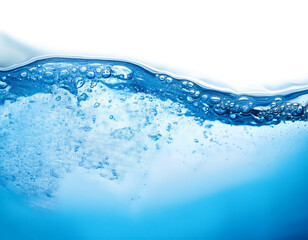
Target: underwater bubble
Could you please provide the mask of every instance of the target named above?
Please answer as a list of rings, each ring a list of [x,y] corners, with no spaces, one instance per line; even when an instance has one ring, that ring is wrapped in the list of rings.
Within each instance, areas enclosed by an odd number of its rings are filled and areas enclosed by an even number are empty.
[[[112,75],[115,77],[120,78],[118,79],[128,80],[132,78],[133,73],[129,68],[122,66],[118,65],[114,65],[113,67],[112,65]]]
[[[190,88],[191,88],[195,85],[191,82],[187,82],[187,86]]]
[[[194,91],[193,89],[189,91],[190,96],[191,95],[194,95],[195,93],[195,89]]]
[[[221,99],[219,97],[213,96],[210,98],[210,101],[211,103],[216,104],[220,103]]]
[[[166,77],[165,75],[159,75],[159,79],[160,81],[164,81]]]
[[[102,75],[103,78],[107,78],[111,76],[111,72],[110,69],[104,69]]]
[[[94,108],[98,108],[100,105],[101,104],[97,102],[94,104]]]
[[[5,89],[7,87],[7,83],[0,81],[0,89]]]
[[[81,66],[79,69],[81,73],[85,73],[87,71],[87,67],[85,66]]]
[[[273,100],[279,105],[280,105],[284,102],[283,101],[280,97],[278,97]]]
[[[195,100],[190,96],[188,96],[187,99],[187,101],[191,103],[192,102]]]
[[[28,76],[26,75],[28,75],[26,71],[25,71],[20,74],[22,78],[23,77],[24,78]]]
[[[201,92],[200,94],[200,91],[195,91],[195,92],[192,97],[196,99],[200,96]]]
[[[95,77],[95,73],[93,71],[89,71],[86,76],[88,79],[93,79]]]
[[[77,97],[78,101],[85,101],[89,99],[89,97],[86,93],[82,93],[81,95]]]
[[[62,79],[67,79],[69,76],[69,71],[66,69],[64,69],[60,71],[59,77]]]
[[[102,69],[101,67],[97,67],[95,70],[97,73],[101,73]]]
[[[214,107],[215,114],[216,112],[217,114],[222,115],[226,113],[228,111],[225,109],[223,109],[219,107]]]
[[[44,83],[49,84],[53,84],[54,82],[54,73],[52,72],[47,71],[43,73],[45,74],[44,75],[43,79]]]
[[[171,77],[166,77],[166,79],[165,79],[167,83],[172,83],[172,81],[173,81]]]
[[[207,101],[208,99],[208,95],[204,95],[206,94],[202,95],[201,99],[203,100],[201,101]]]
[[[155,141],[159,140],[162,136],[159,132],[158,134],[152,135],[148,135],[150,139],[153,139],[151,140]]]
[[[84,129],[84,131],[88,132],[92,130],[93,129],[89,126],[85,126]]]
[[[46,71],[44,74],[45,79],[46,78],[50,78],[54,77],[54,73],[50,71]]]
[[[237,115],[233,113],[232,114],[231,113],[229,117],[231,117],[229,118],[234,120],[237,116]]]
[[[242,108],[242,112],[247,113],[251,110],[251,107],[248,105],[243,105]]]
[[[82,79],[84,78],[78,77],[76,79],[76,87],[79,88],[80,88],[84,85],[85,81]]]
[[[98,83],[98,80],[97,79],[93,79],[90,84],[90,88],[94,88]]]

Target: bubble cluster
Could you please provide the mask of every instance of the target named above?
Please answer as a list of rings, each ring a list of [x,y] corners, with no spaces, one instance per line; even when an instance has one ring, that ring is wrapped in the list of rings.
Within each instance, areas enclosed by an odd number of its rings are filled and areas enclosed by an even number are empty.
[[[231,93],[218,91],[214,89],[207,89],[190,81],[177,79],[175,84],[173,86],[173,91],[176,99],[184,104],[186,108],[190,110],[187,114],[195,116],[200,120],[219,120],[225,123],[237,125],[241,124],[258,126],[276,124],[282,121],[293,121],[297,120],[302,121],[307,121],[307,105],[303,105],[298,103],[290,103],[297,97],[298,93],[295,93],[277,97],[273,96],[258,96],[238,95]],[[160,82],[166,84],[165,79],[169,76],[156,74],[156,78],[160,79]],[[306,104],[308,101],[308,90],[304,90],[301,94],[306,100]],[[166,90],[170,91],[170,86],[166,86]]]
[[[127,89],[133,92],[141,92],[149,94],[153,97],[164,100],[168,99],[175,102],[180,102],[185,109],[186,115],[191,115],[196,117],[199,121],[210,120],[218,120],[225,123],[237,125],[241,124],[254,125],[258,126],[276,124],[282,121],[307,121],[307,101],[304,105],[293,101],[299,94],[300,93],[294,93],[277,96],[263,96],[237,95],[232,93],[219,91],[215,89],[210,89],[188,80],[175,78],[165,74],[156,73],[131,63],[120,61],[113,61],[89,59],[76,59],[50,58],[36,61],[27,65],[23,66],[7,71],[0,71],[0,104],[7,100],[13,101],[22,96],[28,96],[38,93],[52,93],[54,86],[63,88],[76,95],[79,102],[88,100],[87,93],[101,84],[113,89]],[[307,96],[307,90],[303,90],[300,94]],[[87,82],[90,84],[86,90],[83,89]],[[179,108],[179,114],[183,111]]]
[[[198,161],[204,161],[205,152],[214,145],[220,146],[223,144],[211,133],[215,126],[210,122],[218,120],[221,128],[231,125],[254,126],[272,125],[284,121],[307,121],[308,108],[307,103],[307,91],[275,96],[263,96],[239,95],[207,88],[187,79],[180,79],[148,70],[138,65],[126,62],[82,59],[49,58],[36,61],[24,66],[5,71],[0,71],[0,143],[0,184],[28,195],[49,198],[53,198],[57,190],[59,181],[76,168],[80,168],[105,181],[121,181],[129,171],[136,170],[142,177],[147,174],[147,161],[163,153],[169,156],[170,151],[181,159],[193,161],[193,154]]]

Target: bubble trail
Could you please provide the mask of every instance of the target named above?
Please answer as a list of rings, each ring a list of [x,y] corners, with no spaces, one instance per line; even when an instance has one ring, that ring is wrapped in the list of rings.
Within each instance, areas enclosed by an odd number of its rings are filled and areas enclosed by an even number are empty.
[[[89,95],[81,89],[88,82],[91,87],[86,91],[90,92],[100,83],[113,90],[124,90],[132,92],[149,94],[153,97],[164,101],[169,100],[180,104],[185,111],[179,110],[178,114],[183,114],[187,116],[193,116],[198,121],[203,122],[206,120],[218,120],[224,123],[235,125],[250,125],[257,126],[277,124],[286,121],[307,121],[308,117],[308,89],[302,89],[298,91],[284,93],[273,95],[252,95],[242,94],[242,95],[207,87],[193,81],[170,76],[130,62],[110,60],[93,59],[63,58],[44,58],[29,63],[25,65],[10,69],[0,71],[0,105],[2,105],[7,101],[15,101],[20,97],[32,96],[37,93],[52,93],[55,86],[56,87],[62,88],[77,96],[78,104],[83,101],[87,101]]]

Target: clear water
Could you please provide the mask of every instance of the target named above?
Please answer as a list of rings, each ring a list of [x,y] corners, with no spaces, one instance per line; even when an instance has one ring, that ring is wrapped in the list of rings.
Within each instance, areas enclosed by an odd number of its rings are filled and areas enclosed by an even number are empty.
[[[21,66],[0,71],[0,239],[308,239],[308,89],[254,95],[238,94],[208,87],[197,82],[163,74],[130,62],[92,59],[48,58],[34,61]]]

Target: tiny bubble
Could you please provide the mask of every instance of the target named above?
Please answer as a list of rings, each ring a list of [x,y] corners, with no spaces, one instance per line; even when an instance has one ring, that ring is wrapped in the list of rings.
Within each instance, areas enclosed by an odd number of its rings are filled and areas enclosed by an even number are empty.
[[[93,129],[89,126],[85,126],[84,129],[84,131],[88,132],[92,130]]]
[[[27,72],[22,72],[21,75],[21,77],[26,77],[27,76]]]

